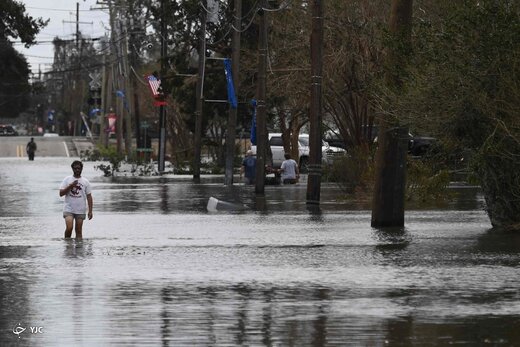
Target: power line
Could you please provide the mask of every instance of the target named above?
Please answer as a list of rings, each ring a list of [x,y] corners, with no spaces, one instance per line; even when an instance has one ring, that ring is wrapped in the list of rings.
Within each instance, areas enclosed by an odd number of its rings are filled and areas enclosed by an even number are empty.
[[[62,12],[76,12],[76,9],[63,9],[49,8],[31,7],[25,6],[26,9],[32,9],[49,11]],[[92,8],[88,10],[79,10],[79,12],[89,12],[99,10],[101,10],[102,9]]]

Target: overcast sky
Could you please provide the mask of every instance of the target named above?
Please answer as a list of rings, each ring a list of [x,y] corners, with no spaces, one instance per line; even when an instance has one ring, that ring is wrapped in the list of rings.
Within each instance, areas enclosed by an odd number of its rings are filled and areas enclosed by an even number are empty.
[[[94,10],[105,6],[96,5],[96,0],[17,0],[25,5],[27,13],[31,16],[37,18],[50,19],[49,23],[37,36],[38,43],[26,50],[22,44],[17,43],[13,44],[16,49],[26,56],[28,62],[33,73],[37,73],[40,68],[42,72],[50,70],[53,60],[53,48],[52,41],[55,37],[59,37],[63,39],[74,39],[76,31],[76,4],[79,3],[79,29],[84,36],[91,37],[99,37],[108,32],[109,23],[108,16],[108,10]]]

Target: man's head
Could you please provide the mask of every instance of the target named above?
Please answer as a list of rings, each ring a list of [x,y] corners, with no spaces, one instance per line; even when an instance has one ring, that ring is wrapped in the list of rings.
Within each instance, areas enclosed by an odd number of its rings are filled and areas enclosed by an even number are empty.
[[[246,156],[252,156],[253,155],[253,151],[252,150],[248,150],[246,153]]]
[[[292,159],[291,158],[291,157],[290,153],[285,153],[284,156],[286,160]]]
[[[71,165],[71,167],[74,173],[74,176],[79,176],[81,173],[83,168],[83,164],[81,161],[77,160],[75,160]]]

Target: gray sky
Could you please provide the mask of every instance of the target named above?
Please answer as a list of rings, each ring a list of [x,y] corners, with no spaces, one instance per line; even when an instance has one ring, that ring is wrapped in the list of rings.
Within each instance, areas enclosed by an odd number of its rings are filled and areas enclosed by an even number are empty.
[[[15,42],[14,47],[19,51],[26,56],[28,62],[33,73],[38,73],[39,68],[43,71],[50,70],[53,59],[53,49],[52,40],[56,37],[63,39],[74,39],[76,31],[76,4],[79,3],[79,29],[85,37],[99,37],[108,32],[109,25],[108,14],[108,10],[93,10],[102,6],[96,4],[96,0],[18,0],[25,4],[26,12],[33,17],[37,18],[50,19],[49,24],[36,36],[39,43],[27,49],[21,44]],[[80,23],[85,21],[87,24]]]

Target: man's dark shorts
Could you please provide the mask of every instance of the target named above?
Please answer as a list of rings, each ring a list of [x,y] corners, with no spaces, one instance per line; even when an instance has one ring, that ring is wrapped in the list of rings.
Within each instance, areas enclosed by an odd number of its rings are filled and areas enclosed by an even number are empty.
[[[69,216],[72,216],[75,220],[77,219],[81,219],[85,220],[86,218],[86,214],[77,214],[69,212],[63,212],[63,218],[65,218]]]

